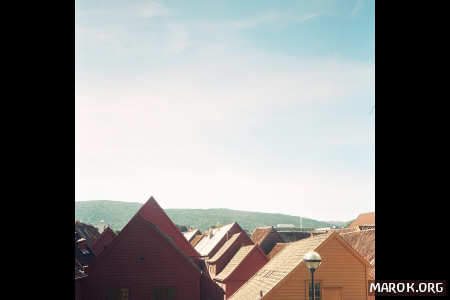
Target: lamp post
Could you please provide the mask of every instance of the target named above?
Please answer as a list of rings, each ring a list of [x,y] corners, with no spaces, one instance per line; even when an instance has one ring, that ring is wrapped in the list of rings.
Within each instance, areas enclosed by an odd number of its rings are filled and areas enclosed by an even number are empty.
[[[312,278],[311,282],[312,284],[313,300],[315,299],[315,294],[314,277],[314,273],[322,262],[321,256],[316,252],[315,251],[311,251],[306,254],[305,255],[303,259],[307,268],[311,271],[311,278]]]

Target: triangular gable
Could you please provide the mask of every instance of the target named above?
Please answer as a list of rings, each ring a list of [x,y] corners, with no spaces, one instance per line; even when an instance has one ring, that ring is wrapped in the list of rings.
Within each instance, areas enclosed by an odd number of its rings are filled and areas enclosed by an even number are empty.
[[[219,248],[219,249],[214,255],[213,257],[208,260],[208,263],[212,264],[217,262],[219,260],[230,251],[237,251],[240,246],[243,245],[248,245],[253,244],[253,243],[249,237],[243,232],[239,232],[234,234]]]
[[[95,255],[98,256],[111,242],[117,235],[108,227],[106,227],[97,239],[93,243],[91,248]]]
[[[168,238],[159,228],[147,220],[143,218],[140,214],[136,213],[135,215],[119,233],[113,240],[105,250],[101,252],[99,256],[89,265],[89,270],[95,269],[101,261],[105,259],[114,249],[117,244],[120,243],[124,236],[128,235],[131,230],[133,230],[133,225],[137,222],[144,222],[148,227],[148,229],[157,232],[161,242],[166,244],[180,254],[184,259],[185,263],[196,270],[196,271],[201,272],[198,266],[174,243],[172,239]]]
[[[260,253],[262,257],[266,258],[266,262],[269,260],[265,254],[262,250],[256,243],[252,245],[248,245],[241,247],[238,251],[233,257],[221,273],[216,276],[215,280],[222,282],[227,280],[232,277],[234,273],[239,272],[243,263],[252,253],[256,251]],[[244,250],[248,247],[248,251]],[[239,253],[242,251],[244,253]]]
[[[159,205],[152,196],[142,207],[141,207],[137,213],[145,219],[158,227],[167,237],[171,238],[174,243],[189,257],[199,257],[200,255],[190,243],[186,239],[176,226]]]
[[[265,290],[262,300],[263,299],[270,295],[293,275],[297,269],[303,266],[303,255],[312,250],[317,251],[326,246],[326,245],[330,240],[335,239],[346,249],[363,264],[369,268],[370,264],[349,245],[345,241],[336,231],[330,234],[323,234],[291,243],[285,248],[262,268],[239,289],[235,293],[230,299],[243,299],[256,296],[252,293],[257,290]],[[291,251],[297,251],[297,249],[302,252],[292,255]],[[284,261],[285,258],[291,258],[291,262]],[[278,277],[283,273],[285,273],[283,278]],[[272,266],[277,266],[278,269],[272,269]]]
[[[335,232],[334,232],[329,236],[330,237],[317,247],[315,251],[319,250],[327,244],[332,238],[336,238],[344,247],[346,249],[358,260],[363,264],[370,268],[370,263],[351,246],[345,241],[339,233]]]
[[[323,248],[333,239],[335,239],[346,249],[358,260],[368,268],[370,268],[370,263],[365,259],[354,249],[341,237],[339,233],[335,232],[333,232],[327,236],[329,237],[327,238],[314,249],[314,251],[318,252],[322,248]],[[276,290],[276,288],[280,286],[292,276],[298,268],[302,268],[304,264],[304,263],[303,259],[292,271],[279,282],[269,291],[264,295],[263,299],[268,295],[272,293]]]
[[[238,224],[235,222],[214,229],[209,233],[207,234],[196,244],[195,249],[203,256],[210,256],[211,254],[215,254],[224,238],[226,238],[227,234],[231,236],[230,231],[236,226],[239,230],[237,231],[243,231]]]

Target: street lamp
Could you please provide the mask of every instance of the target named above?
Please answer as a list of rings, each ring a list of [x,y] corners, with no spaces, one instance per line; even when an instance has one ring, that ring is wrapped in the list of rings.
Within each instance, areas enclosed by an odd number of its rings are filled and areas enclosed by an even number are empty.
[[[315,299],[315,294],[314,277],[314,273],[321,263],[322,261],[321,257],[318,253],[314,251],[311,251],[306,254],[305,255],[303,259],[307,268],[311,271],[311,278],[312,278],[311,282],[312,284],[313,300]]]

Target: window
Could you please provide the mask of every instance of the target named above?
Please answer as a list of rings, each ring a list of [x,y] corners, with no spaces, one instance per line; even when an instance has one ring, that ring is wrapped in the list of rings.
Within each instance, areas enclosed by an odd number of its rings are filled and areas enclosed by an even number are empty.
[[[320,283],[315,283],[315,298],[313,298],[313,294],[312,283],[309,283],[309,299],[312,300],[312,299],[317,300],[321,300],[321,294],[320,287]]]
[[[175,288],[173,287],[154,287],[153,289],[152,296],[152,300],[174,300],[175,298]]]

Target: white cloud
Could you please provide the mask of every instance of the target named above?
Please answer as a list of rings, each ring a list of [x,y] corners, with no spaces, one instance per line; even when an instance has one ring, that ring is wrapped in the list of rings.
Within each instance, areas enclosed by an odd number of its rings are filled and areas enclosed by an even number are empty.
[[[286,130],[298,131],[292,138],[306,144],[312,149],[323,149],[335,145],[348,146],[371,145],[372,128],[350,113],[327,120],[325,116],[333,116],[328,112],[340,107],[348,108],[363,101],[363,107],[369,108],[373,101],[373,64],[360,62],[320,58],[298,59],[253,51],[239,36],[225,34],[231,23],[206,26],[179,23],[166,19],[158,29],[151,30],[144,40],[129,38],[126,30],[103,31],[99,28],[86,28],[78,31],[85,46],[88,41],[94,47],[102,47],[104,55],[114,51],[122,53],[125,60],[135,57],[142,69],[136,68],[124,74],[115,73],[115,79],[107,74],[96,75],[83,70],[84,77],[78,75],[76,85],[76,200],[101,199],[144,202],[153,194],[163,207],[223,207],[261,211],[279,212],[321,219],[351,219],[362,211],[373,209],[374,197],[373,178],[346,170],[330,170],[326,165],[299,157],[304,166],[288,169],[277,168],[276,161],[284,155],[275,148],[269,157],[263,148],[271,146],[270,141],[262,140],[259,145],[245,149],[244,145],[254,131],[268,133],[262,138],[275,139],[274,132],[281,136],[286,134]],[[235,28],[249,28],[267,23],[278,23],[284,15],[272,13],[253,18],[234,21]],[[139,16],[148,18],[170,14],[157,2],[152,2]],[[284,124],[271,124],[273,113],[297,110],[295,117]],[[307,21],[319,15],[313,14],[287,19],[294,22]],[[162,57],[161,52],[171,61],[162,67],[156,61]],[[235,143],[234,153],[221,147],[229,142]],[[372,119],[366,108],[367,119]]]
[[[274,11],[255,16],[247,17],[239,20],[231,21],[229,24],[233,27],[239,29],[244,29],[253,28],[261,25],[268,24],[280,24],[290,22],[305,22],[309,20],[314,19],[320,15],[317,13],[312,13],[301,15],[295,15],[291,13],[287,13],[273,12]]]

